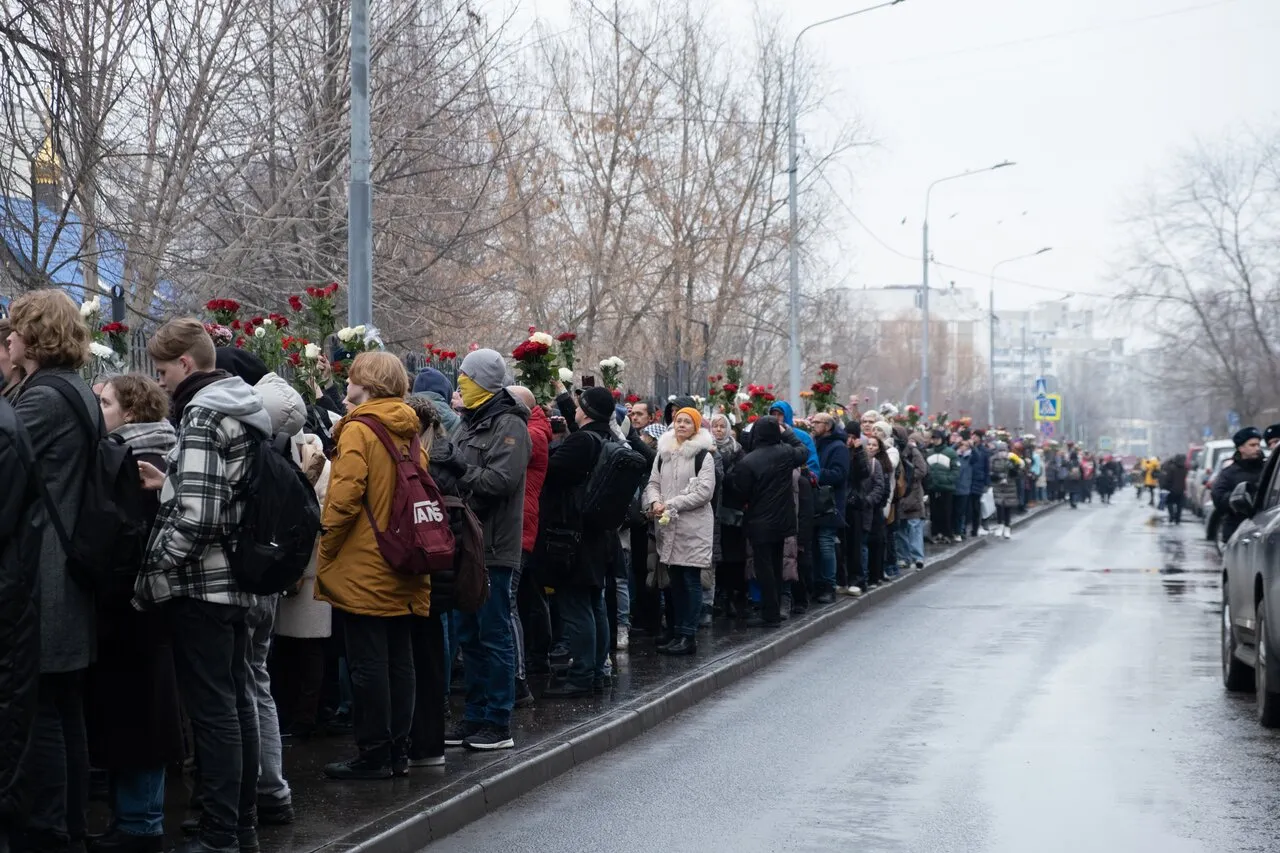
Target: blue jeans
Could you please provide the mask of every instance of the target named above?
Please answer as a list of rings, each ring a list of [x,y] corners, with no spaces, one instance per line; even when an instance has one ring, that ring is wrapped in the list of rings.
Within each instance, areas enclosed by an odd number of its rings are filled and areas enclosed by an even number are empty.
[[[677,566],[668,566],[670,578],[670,586],[667,592],[672,599],[675,618],[674,633],[679,636],[695,638],[702,608],[701,570],[697,568]]]
[[[444,653],[445,657],[444,674],[445,700],[450,694],[450,686],[452,682],[452,675],[455,658],[460,648],[458,636],[459,619],[460,615],[457,611],[449,611],[441,614],[441,619],[444,636]]]
[[[630,549],[619,548],[619,572],[616,581],[617,626],[629,628],[631,623],[631,598],[632,594],[631,583],[632,553]]]
[[[515,656],[511,619],[512,568],[507,567],[489,567],[490,595],[475,614],[455,612],[458,623],[458,636],[464,658],[466,685],[466,701],[465,720],[472,722],[483,722],[502,728],[508,727],[515,697]]]
[[[896,536],[897,556],[899,564],[904,563],[912,564],[923,561],[924,557],[923,529],[924,519],[908,519],[898,521]]]
[[[165,782],[165,767],[139,771],[121,771],[113,774],[114,797],[113,809],[117,827],[126,834],[140,836],[158,836],[163,835]]]
[[[869,546],[864,538],[864,544],[861,545],[861,571],[858,584],[861,588],[865,589],[869,581]]]
[[[567,680],[572,686],[583,688],[590,687],[595,679],[604,679],[610,632],[603,590],[595,587],[569,585],[555,590],[563,627],[564,641],[571,657]]]
[[[817,566],[820,584],[819,591],[830,591],[834,590],[837,578],[837,558],[838,530],[834,527],[818,527],[817,532]]]

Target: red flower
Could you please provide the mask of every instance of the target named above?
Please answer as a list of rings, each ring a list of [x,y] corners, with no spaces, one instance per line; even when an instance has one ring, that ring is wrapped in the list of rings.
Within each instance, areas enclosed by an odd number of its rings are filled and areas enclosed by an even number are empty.
[[[750,411],[752,407],[749,402],[743,402],[738,405],[740,410],[745,413]]]
[[[245,344],[245,339],[242,337],[237,337],[235,343],[235,348],[243,348]]]
[[[627,396],[625,401],[629,404],[634,404],[640,402],[641,398],[636,394],[632,393]]]
[[[748,417],[748,423],[754,424],[759,420],[759,416],[753,414]]]
[[[730,394],[736,393],[738,390],[738,386],[733,383],[726,383],[723,387],[723,392]]]
[[[283,350],[288,350],[290,346],[294,343],[295,339],[291,336],[284,336],[281,341],[281,346]]]
[[[241,323],[239,319],[233,319],[230,325],[230,328],[238,331],[241,327]]]
[[[714,382],[718,381],[718,377],[716,375],[712,374],[707,376],[709,382]]]
[[[296,312],[303,310],[303,304],[300,297],[297,294],[288,296],[288,302],[291,309]]]
[[[122,323],[118,322],[112,322],[101,326],[101,332],[108,335],[115,334],[122,334],[128,332],[128,327]]]
[[[740,367],[743,365],[743,361],[740,359],[730,359],[725,362],[727,367]]]
[[[907,406],[907,412],[911,414],[916,414],[920,412],[920,408],[914,405]]]
[[[836,371],[839,369],[839,365],[835,363],[831,362],[827,362],[820,365],[820,369],[824,371]]]
[[[766,386],[766,390],[770,391],[774,390],[775,386],[774,384],[769,384]]]
[[[774,394],[766,392],[763,396],[764,402],[774,402],[776,399]]]
[[[612,390],[612,394],[616,401],[622,398],[622,391],[616,388]]]
[[[301,364],[301,353],[295,351],[289,355],[289,360],[293,365],[298,366]]]
[[[313,298],[321,298],[325,292],[320,288],[312,286],[307,286],[306,291],[307,295]]]
[[[549,347],[545,344],[529,340],[527,340],[516,346],[511,355],[518,360],[535,359],[544,357],[549,351]]]
[[[288,319],[282,315],[275,313],[270,313],[269,317],[275,325],[281,328],[284,328],[288,326]]]
[[[206,305],[206,310],[213,311],[218,311],[237,312],[240,308],[239,303],[231,299],[211,299]]]
[[[333,282],[323,289],[322,296],[329,297],[335,294],[339,288],[339,284],[337,282]]]
[[[533,334],[537,331],[537,327],[533,325],[529,325],[528,330],[529,334]]]
[[[564,332],[557,337],[557,340],[561,342],[567,342],[576,340],[576,334],[572,332]]]
[[[822,383],[815,382],[811,386],[811,391],[816,394],[822,392]]]
[[[261,316],[254,316],[249,322],[249,326],[254,327],[262,325],[265,319]]]

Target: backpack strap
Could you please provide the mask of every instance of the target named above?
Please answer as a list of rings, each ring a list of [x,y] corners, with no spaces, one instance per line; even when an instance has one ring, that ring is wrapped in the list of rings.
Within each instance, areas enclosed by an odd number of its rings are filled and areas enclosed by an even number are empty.
[[[70,552],[70,538],[60,519],[40,472],[39,464],[32,454],[30,447],[20,440],[17,430],[19,423],[11,407],[0,408],[0,430],[14,437],[14,448],[20,464],[37,492],[65,553]]]
[[[698,451],[695,457],[695,476],[699,474],[702,466],[707,456],[709,451],[705,449]],[[658,455],[657,462],[657,469],[660,473],[662,469],[662,457]]]
[[[389,432],[382,423],[375,419],[367,416],[356,416],[352,420],[362,424],[370,429],[380,441],[388,452],[398,461],[406,458],[406,454],[398,448]],[[416,460],[420,459],[420,442],[416,433],[410,441],[409,458]],[[419,451],[416,455],[415,449]]]
[[[83,399],[70,382],[60,375],[38,372],[31,378],[26,387],[42,386],[54,389],[66,400],[93,443],[106,436],[105,423],[99,407],[96,426],[90,418],[89,411]]]

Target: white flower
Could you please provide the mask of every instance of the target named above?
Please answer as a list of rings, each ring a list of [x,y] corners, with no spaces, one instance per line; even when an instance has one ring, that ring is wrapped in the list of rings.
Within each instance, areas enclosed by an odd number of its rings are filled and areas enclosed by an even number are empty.
[[[531,334],[529,340],[532,342],[538,343],[550,347],[554,344],[554,340],[550,334],[543,332],[536,332]]]
[[[367,327],[363,324],[355,326],[352,330],[356,336],[360,336],[363,337],[367,332]]]
[[[83,318],[87,318],[92,315],[101,311],[101,302],[99,296],[95,296],[85,301],[80,307],[80,312]]]
[[[572,369],[561,367],[558,374],[561,382],[568,383],[572,382],[574,379],[574,374]]]
[[[344,327],[336,333],[339,340],[345,343],[350,342],[357,337],[357,332],[350,327]]]
[[[260,326],[254,330],[254,336],[260,338],[266,336],[266,330],[265,326]]]
[[[676,400],[677,399],[675,395],[670,395],[668,398],[668,402],[675,402]]]
[[[303,353],[304,357],[310,360],[317,360],[321,354],[321,350],[319,346],[313,343],[307,343],[304,347]]]
[[[270,318],[264,319],[262,325],[265,327],[269,327],[274,326],[274,322]]]
[[[115,350],[99,342],[95,341],[90,343],[90,349],[93,356],[100,359],[114,360],[116,356]]]
[[[601,369],[610,369],[621,370],[625,368],[625,363],[619,356],[611,356],[601,361],[600,364]]]

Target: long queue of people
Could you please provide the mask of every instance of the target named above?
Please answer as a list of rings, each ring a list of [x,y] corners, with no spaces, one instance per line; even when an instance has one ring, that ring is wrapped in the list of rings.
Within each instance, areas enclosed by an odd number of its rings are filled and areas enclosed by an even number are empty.
[[[183,852],[256,853],[258,826],[295,819],[281,742],[329,726],[354,732],[355,755],[323,770],[332,779],[380,781],[445,764],[447,749],[499,750],[513,747],[512,714],[532,703],[600,694],[610,688],[617,655],[646,640],[662,655],[695,655],[700,631],[722,618],[773,629],[791,616],[923,566],[927,515],[935,542],[978,535],[988,514],[1008,539],[1027,463],[1004,442],[981,431],[917,433],[874,412],[844,421],[824,412],[799,425],[786,402],[749,426],[700,410],[691,398],[619,407],[609,389],[588,387],[541,406],[494,349],[476,349],[462,361],[456,383],[430,367],[411,379],[399,358],[384,352],[360,353],[343,387],[316,387],[305,397],[244,350],[217,347],[197,319],[170,320],[147,343],[157,378],[133,374],[83,381],[90,336],[75,304],[59,290],[26,294],[13,302],[0,349],[0,474],[8,484],[0,529],[0,851],[157,851],[163,849],[166,770],[192,758],[194,789]],[[100,529],[127,480],[137,488],[142,521],[136,552],[85,554],[84,541],[124,533]],[[112,822],[106,834],[88,835],[89,768],[108,773]],[[465,692],[464,714],[450,725],[449,692],[455,681]],[[301,560],[279,562],[282,541],[293,541]],[[296,568],[283,582],[265,569]]]

